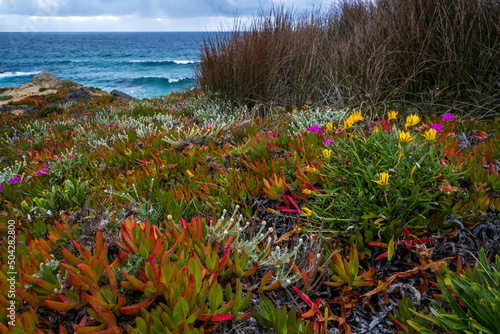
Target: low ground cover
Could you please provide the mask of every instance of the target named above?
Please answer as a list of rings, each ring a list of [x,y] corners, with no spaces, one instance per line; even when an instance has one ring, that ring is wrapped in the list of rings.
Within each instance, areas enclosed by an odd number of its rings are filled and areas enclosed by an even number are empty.
[[[255,109],[241,108],[194,93],[177,93],[161,98],[124,103],[104,99],[68,104],[50,110],[33,96],[30,101],[41,109],[22,115],[1,114],[0,206],[1,255],[0,280],[0,332],[9,333],[8,307],[13,299],[16,310],[13,333],[70,332],[136,333],[267,332],[285,333],[342,332],[412,333],[453,327],[442,312],[452,310],[459,320],[477,317],[482,312],[470,308],[470,300],[483,293],[477,289],[465,294],[468,282],[487,282],[490,290],[498,292],[497,273],[491,274],[484,259],[498,255],[500,167],[498,119],[483,121],[454,114],[418,114],[414,110],[348,109],[318,109],[310,106],[261,114]],[[16,259],[15,297],[9,297],[9,261]],[[15,252],[9,252],[9,221],[15,221]],[[483,318],[462,323],[458,328],[486,326]],[[484,300],[496,303],[495,293]],[[54,95],[63,100],[67,90]],[[482,246],[481,263],[476,263]]]

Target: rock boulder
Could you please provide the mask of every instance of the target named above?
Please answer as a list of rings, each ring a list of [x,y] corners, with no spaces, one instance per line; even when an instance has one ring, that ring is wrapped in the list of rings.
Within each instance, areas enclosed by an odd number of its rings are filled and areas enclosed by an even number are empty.
[[[45,71],[43,71],[40,73],[32,77],[32,82],[35,84],[41,84],[50,82],[54,82],[59,81],[59,78],[49,72]]]

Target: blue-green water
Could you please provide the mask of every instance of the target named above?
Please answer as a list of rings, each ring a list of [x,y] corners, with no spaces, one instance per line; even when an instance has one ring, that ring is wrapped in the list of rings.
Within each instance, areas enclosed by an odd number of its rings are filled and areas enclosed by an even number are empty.
[[[201,41],[206,32],[104,32],[102,33],[0,33],[0,83],[0,87],[15,86],[30,82],[32,76],[42,71],[48,71],[62,79],[69,79],[84,85],[96,87],[109,91],[116,89],[138,98],[160,96],[195,86],[194,67],[198,61]]]

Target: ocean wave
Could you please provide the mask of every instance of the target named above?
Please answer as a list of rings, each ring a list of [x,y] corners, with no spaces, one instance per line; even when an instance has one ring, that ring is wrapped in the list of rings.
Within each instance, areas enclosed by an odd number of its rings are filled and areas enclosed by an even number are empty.
[[[162,64],[160,63],[169,64],[173,64],[184,65],[197,63],[200,61],[182,60],[129,60],[128,63],[132,63],[151,64]]]
[[[24,72],[19,72],[13,71],[15,72],[5,71],[7,72],[0,73],[0,78],[14,77],[21,76],[30,76],[35,75],[40,73],[42,71]]]
[[[156,84],[160,83],[165,84],[174,84],[189,83],[195,80],[192,78],[185,77],[179,78],[175,78],[159,76],[143,76],[145,77],[135,78],[131,80],[133,83],[148,84]]]

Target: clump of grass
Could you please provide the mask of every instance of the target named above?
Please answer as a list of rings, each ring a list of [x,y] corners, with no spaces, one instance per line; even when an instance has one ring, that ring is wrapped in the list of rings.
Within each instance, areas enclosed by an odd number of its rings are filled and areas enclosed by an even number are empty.
[[[423,108],[430,107],[492,116],[500,101],[499,84],[500,58],[500,5],[496,1],[476,0],[431,0],[379,0],[375,1],[343,0],[329,10],[301,15],[275,8],[253,19],[247,28],[237,22],[233,32],[207,35],[202,48],[201,61],[197,68],[197,79],[201,88],[209,93],[222,95],[240,104],[301,105],[310,100],[341,107],[364,104],[383,105],[390,102]]]
[[[1,95],[0,97],[0,101],[6,101],[12,99],[13,96],[11,95]]]

